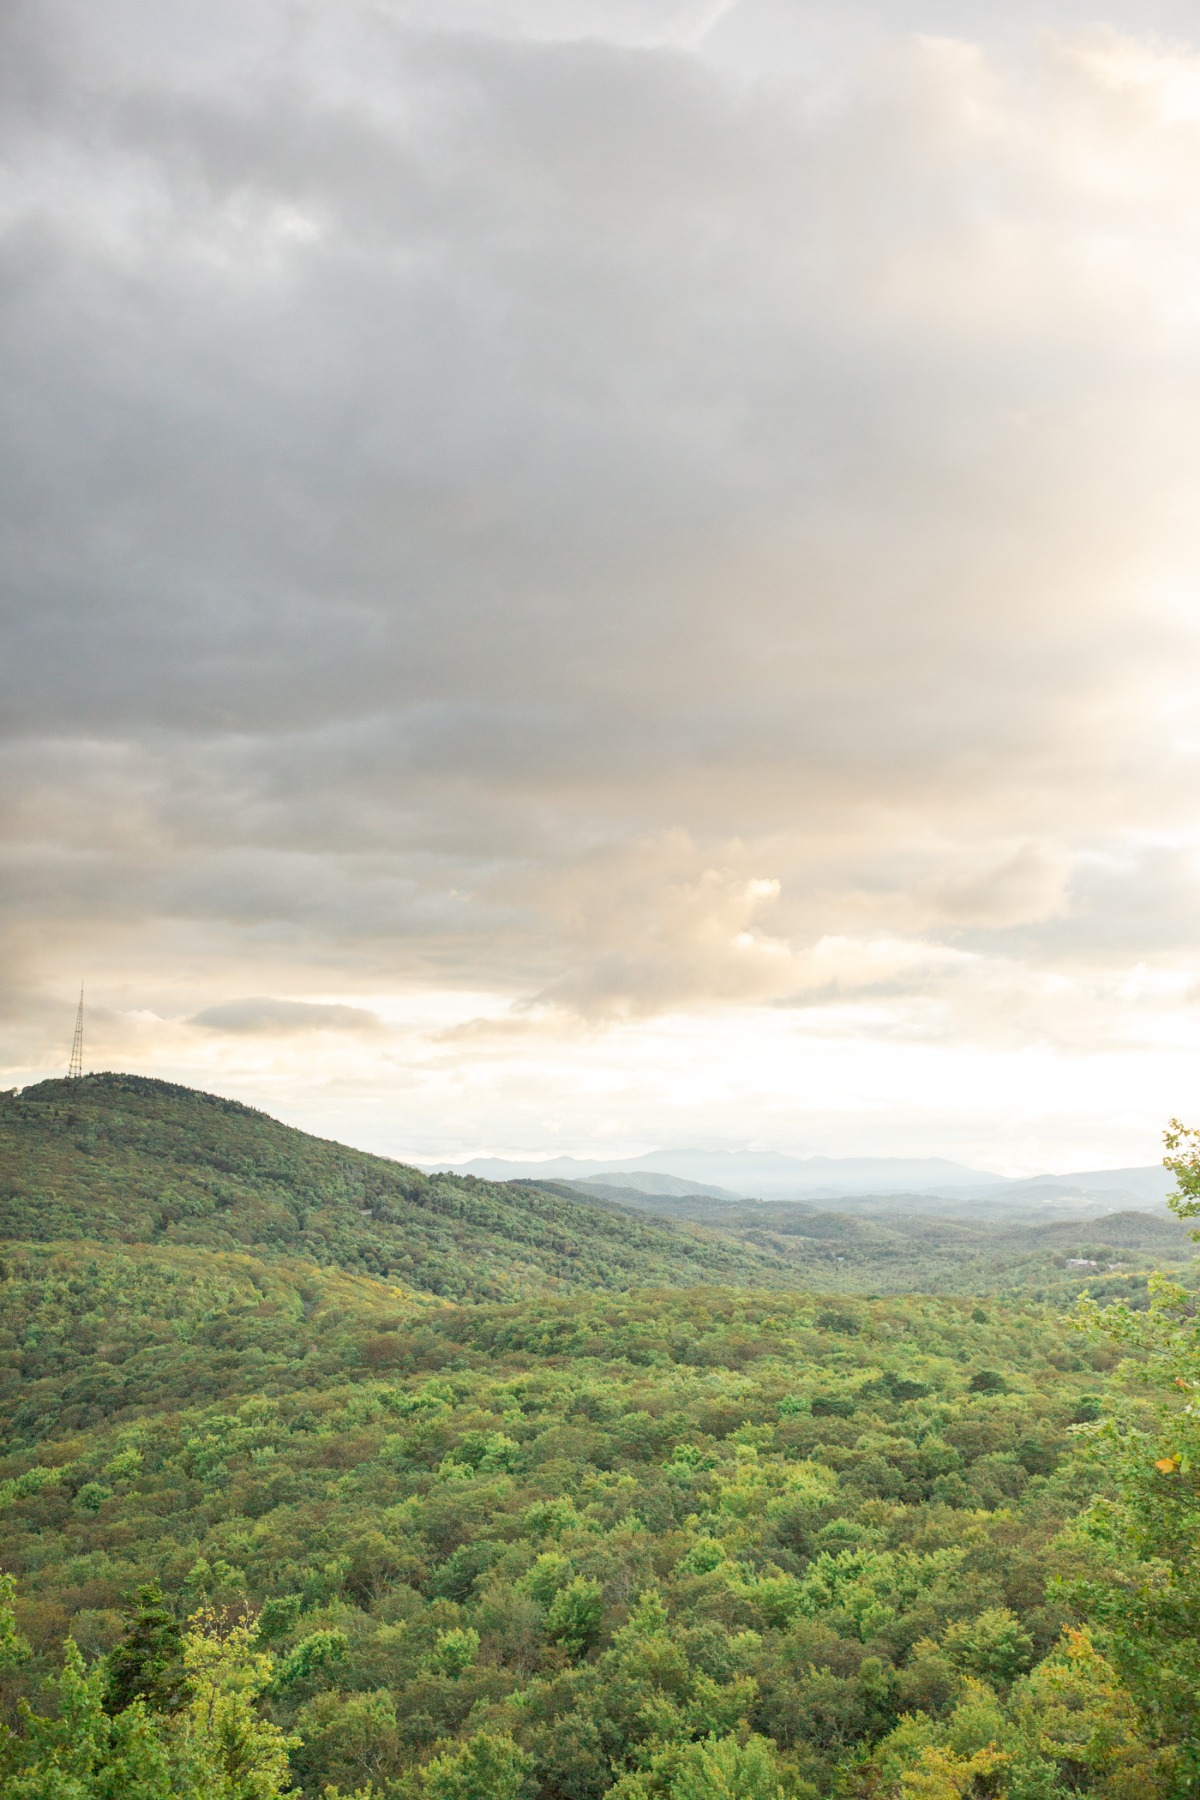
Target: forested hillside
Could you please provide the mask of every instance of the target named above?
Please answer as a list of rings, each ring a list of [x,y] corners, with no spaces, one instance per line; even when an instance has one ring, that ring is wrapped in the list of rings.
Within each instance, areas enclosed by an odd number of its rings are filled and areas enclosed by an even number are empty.
[[[770,1252],[686,1224],[654,1219],[611,1204],[451,1175],[434,1176],[303,1133],[233,1101],[139,1076],[103,1074],[72,1081],[50,1081],[0,1098],[0,1238],[41,1241],[87,1239],[291,1254],[457,1299],[501,1299],[541,1291],[721,1281],[745,1285],[795,1283],[795,1272]]]
[[[800,1203],[731,1203],[711,1199],[583,1192],[566,1183],[488,1182],[468,1176],[434,1175],[300,1132],[237,1102],[138,1076],[94,1075],[75,1082],[52,1081],[0,1098],[0,1237],[21,1241],[96,1241],[189,1246],[299,1257],[453,1300],[511,1300],[530,1293],[703,1283],[886,1292],[1064,1291],[1099,1273],[1112,1274],[1111,1292],[1144,1285],[1144,1271],[1187,1252],[1186,1233],[1173,1219],[1138,1212],[1044,1226],[925,1215],[861,1217]],[[1071,1261],[1095,1262],[1095,1270],[1071,1271]]]
[[[322,1800],[950,1800],[1183,1800],[1200,1778],[1200,1648],[1195,1637],[1197,1505],[1189,1395],[1200,1371],[1190,1290],[1133,1283],[1134,1308],[1069,1314],[1074,1294],[988,1296],[819,1294],[741,1285],[664,1285],[655,1260],[681,1254],[688,1232],[544,1193],[458,1182],[453,1245],[436,1249],[438,1183],[315,1140],[203,1095],[111,1079],[44,1087],[5,1102],[7,1206],[28,1226],[44,1196],[53,1227],[4,1244],[0,1288],[0,1562],[15,1582],[11,1612],[0,1603],[0,1790],[7,1800]],[[359,1273],[365,1243],[419,1244],[463,1261],[458,1305],[419,1283]],[[597,1219],[597,1232],[571,1286],[555,1275],[541,1233]],[[649,1245],[641,1291],[616,1291]],[[502,1280],[523,1291],[505,1302],[474,1297]]]
[[[1191,1255],[1185,1226],[1168,1214],[1130,1210],[1073,1220],[1006,1217],[993,1207],[957,1202],[958,1212],[905,1211],[902,1196],[893,1196],[886,1210],[852,1212],[802,1202],[722,1201],[703,1196],[644,1195],[592,1184],[587,1191],[658,1217],[676,1219],[715,1230],[781,1259],[809,1284],[842,1291],[1029,1292],[1044,1297],[1071,1284],[1111,1277],[1106,1284],[1112,1293],[1130,1291],[1128,1277],[1156,1266],[1169,1266]],[[567,1197],[580,1191],[571,1184],[548,1184]]]

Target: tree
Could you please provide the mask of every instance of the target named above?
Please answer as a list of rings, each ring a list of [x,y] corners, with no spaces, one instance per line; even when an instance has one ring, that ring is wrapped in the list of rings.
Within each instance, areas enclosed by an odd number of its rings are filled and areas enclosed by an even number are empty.
[[[742,1742],[735,1736],[720,1738],[712,1737],[687,1747],[671,1785],[671,1800],[783,1800],[777,1758],[773,1745],[763,1737],[755,1735]]]
[[[420,1786],[424,1800],[521,1800],[527,1789],[533,1760],[509,1738],[480,1731],[459,1748],[434,1759],[422,1770]]]
[[[1200,1571],[1194,1548],[1200,1536],[1200,1322],[1193,1293],[1160,1275],[1150,1277],[1148,1309],[1138,1312],[1121,1302],[1102,1309],[1090,1300],[1081,1301],[1077,1318],[1084,1327],[1135,1353],[1129,1370],[1162,1396],[1150,1428],[1111,1416],[1088,1428],[1102,1443],[1114,1491],[1093,1503],[1082,1523],[1108,1553],[1103,1571],[1070,1584],[1071,1595],[1091,1621],[1098,1641],[1139,1712],[1149,1737],[1174,1761],[1173,1793],[1190,1796],[1200,1790]],[[1180,1219],[1200,1217],[1200,1132],[1173,1119],[1165,1135],[1166,1163],[1179,1185],[1167,1203]]]
[[[17,1630],[13,1607],[16,1586],[14,1578],[9,1573],[0,1573],[0,1671],[7,1671],[17,1668],[30,1656],[29,1644]]]
[[[187,1755],[179,1756],[165,1740],[160,1726],[140,1700],[113,1719],[104,1707],[104,1672],[100,1663],[87,1670],[73,1640],[67,1641],[63,1671],[48,1684],[55,1710],[47,1716],[23,1705],[23,1735],[6,1733],[0,1751],[1,1788],[6,1800],[167,1800],[206,1800]]]
[[[1168,1154],[1163,1159],[1164,1166],[1174,1175],[1177,1183],[1177,1192],[1168,1198],[1168,1204],[1179,1218],[1191,1218],[1200,1216],[1200,1128],[1184,1126],[1177,1118],[1172,1118],[1164,1135],[1164,1144]]]
[[[432,1668],[449,1677],[456,1678],[464,1674],[474,1664],[480,1645],[479,1633],[472,1628],[453,1628],[439,1634],[429,1659]]]
[[[47,1683],[54,1708],[47,1716],[22,1705],[23,1734],[8,1732],[0,1739],[0,1788],[6,1800],[285,1800],[290,1792],[288,1750],[293,1741],[253,1710],[253,1702],[271,1680],[273,1659],[251,1649],[253,1626],[228,1623],[208,1613],[195,1616],[182,1643],[182,1656],[191,1699],[171,1716],[151,1711],[143,1694],[115,1713],[109,1710],[109,1672],[101,1660],[88,1669],[73,1639],[67,1639],[62,1673]],[[0,1586],[0,1647],[14,1642],[9,1586]],[[146,1599],[142,1611],[154,1612],[154,1600]],[[144,1670],[154,1659],[147,1656],[138,1666]]]
[[[900,1789],[903,1800],[963,1800],[964,1796],[996,1792],[991,1779],[1006,1768],[1011,1760],[1009,1755],[990,1746],[982,1748],[969,1755],[961,1755],[951,1748],[932,1746],[923,1750],[917,1763],[901,1776]]]
[[[189,1679],[184,1665],[182,1633],[172,1613],[167,1608],[159,1585],[151,1582],[136,1589],[124,1638],[108,1655],[104,1699],[105,1708],[112,1716],[123,1711],[137,1699],[143,1700],[150,1712],[171,1714],[183,1706],[189,1694]]]
[[[280,1663],[273,1677],[273,1685],[279,1691],[310,1680],[317,1673],[336,1666],[345,1660],[348,1648],[348,1640],[343,1632],[335,1630],[319,1630],[309,1634],[298,1642]],[[261,1626],[257,1634],[261,1641]]]
[[[403,1755],[394,1696],[385,1688],[373,1692],[344,1693],[330,1689],[319,1693],[300,1710],[296,1724],[302,1741],[296,1755],[297,1768],[309,1791],[318,1791],[317,1783],[331,1780],[348,1791],[356,1790],[364,1778],[386,1787],[400,1773]]]
[[[191,1683],[191,1699],[184,1717],[186,1744],[204,1770],[207,1800],[276,1800],[290,1792],[288,1750],[299,1742],[254,1711],[254,1701],[273,1683],[276,1660],[268,1653],[255,1649],[256,1633],[253,1623],[234,1622],[206,1607],[191,1617],[183,1646],[184,1664]]]
[[[547,1631],[549,1636],[563,1645],[569,1655],[578,1660],[598,1640],[603,1613],[603,1589],[598,1581],[577,1577],[557,1592],[550,1605],[547,1617]]]
[[[1017,1773],[1027,1775],[1039,1766],[1063,1785],[1077,1790],[1086,1785],[1107,1796],[1138,1795],[1143,1800],[1162,1794],[1170,1778],[1172,1759],[1147,1744],[1141,1730],[1137,1707],[1122,1687],[1112,1666],[1100,1655],[1087,1631],[1067,1630],[1059,1647],[1014,1688],[1009,1708],[1021,1747]]]
[[[783,1800],[784,1793],[778,1757],[773,1744],[761,1735],[710,1734],[700,1741],[664,1746],[654,1753],[644,1771],[624,1775],[613,1788],[610,1800]]]
[[[1007,1685],[1030,1666],[1033,1660],[1034,1641],[1009,1608],[991,1608],[970,1619],[956,1622],[947,1629],[943,1639],[943,1647],[955,1665],[990,1683]]]

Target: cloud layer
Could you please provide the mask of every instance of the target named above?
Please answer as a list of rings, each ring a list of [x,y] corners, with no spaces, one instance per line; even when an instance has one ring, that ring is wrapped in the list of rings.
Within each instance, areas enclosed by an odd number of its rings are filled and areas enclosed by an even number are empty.
[[[188,7],[23,0],[5,12],[4,493],[3,973],[11,1080],[56,1066],[72,982],[87,969],[112,1054],[210,1070],[215,1039],[354,1033],[368,1013],[424,1017],[468,1104],[496,1043],[536,1094],[543,1046],[615,1032],[635,1068],[658,1020],[693,1017],[739,1058],[752,1020],[848,1033],[866,1059],[913,1044],[1075,1058],[1190,1055],[1196,1043],[1197,386],[1200,381],[1200,59],[1170,6],[1087,25],[1068,6],[916,8],[910,21],[855,5],[800,26],[794,7],[582,4]],[[903,1080],[879,1074],[877,1134],[901,1130]],[[745,1094],[745,1131],[796,1132]],[[401,1029],[396,1081],[415,1067]],[[305,1065],[286,1063],[294,1111]]]
[[[206,1008],[194,1016],[188,1023],[211,1031],[229,1034],[261,1035],[270,1037],[310,1031],[371,1032],[380,1029],[380,1019],[369,1010],[345,1005],[281,1000],[264,997],[248,997]]]

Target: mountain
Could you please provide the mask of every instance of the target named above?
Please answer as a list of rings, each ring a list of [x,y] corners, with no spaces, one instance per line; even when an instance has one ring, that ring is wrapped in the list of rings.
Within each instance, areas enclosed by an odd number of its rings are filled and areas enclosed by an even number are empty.
[[[622,1188],[641,1195],[704,1195],[715,1198],[831,1202],[856,1210],[863,1201],[882,1211],[967,1212],[986,1217],[989,1210],[1037,1215],[1055,1211],[1075,1216],[1125,1207],[1162,1206],[1175,1184],[1162,1165],[1049,1174],[1013,1180],[943,1159],[789,1157],[779,1153],[683,1149],[606,1162],[564,1157],[528,1161],[481,1157],[456,1166],[458,1172],[492,1180],[555,1180],[613,1195]]]
[[[1067,1587],[1083,1560],[1073,1527],[1117,1460],[1076,1428],[1102,1415],[1119,1349],[1078,1331],[1066,1305],[1079,1290],[1145,1307],[1147,1267],[1188,1253],[1180,1222],[1140,1211],[1038,1222],[891,1208],[611,1190],[424,1173],[298,1132],[236,1102],[143,1078],[107,1074],[0,1096],[0,1720],[0,1794],[126,1796],[233,1794],[304,1800],[682,1800],[725,1793],[801,1800],[850,1791],[904,1800],[895,1770],[960,1769],[981,1732],[1049,1746],[1021,1793],[1112,1800],[1111,1783],[1080,1782],[1076,1724],[1136,1719],[1135,1706],[1058,1637],[1080,1619]],[[117,1676],[145,1679],[146,1710],[103,1712]],[[181,1634],[196,1689],[175,1685]],[[169,1779],[180,1746],[201,1778]],[[1160,1484],[1173,1530],[1183,1486]]]
[[[1005,1183],[970,1202],[917,1196],[844,1196],[832,1207],[796,1200],[745,1201],[725,1191],[704,1195],[684,1177],[654,1177],[676,1191],[646,1194],[640,1172],[583,1187],[547,1178],[504,1183],[445,1173],[434,1175],[306,1134],[232,1100],[139,1076],[111,1074],[47,1082],[0,1098],[0,1238],[27,1242],[78,1241],[189,1247],[295,1259],[384,1281],[408,1294],[460,1301],[505,1300],[543,1293],[723,1284],[755,1288],[813,1286],[829,1291],[979,1291],[1065,1279],[1071,1244],[1040,1240],[1031,1228],[1056,1214],[1043,1202],[1013,1206]],[[1068,1234],[1077,1249],[1104,1240],[1102,1216],[1113,1208],[1098,1201],[1067,1204]],[[1168,1235],[1146,1243],[1146,1252],[1187,1243],[1174,1221],[1160,1221]],[[1100,1264],[1123,1258],[1120,1244]],[[1121,1246],[1139,1251],[1126,1230]]]
[[[893,1192],[963,1192],[1003,1185],[1005,1178],[942,1158],[865,1158],[796,1157],[774,1152],[680,1148],[627,1159],[593,1160],[563,1157],[540,1160],[477,1158],[455,1167],[454,1172],[494,1180],[523,1178],[577,1181],[595,1179],[610,1182],[616,1175],[660,1176],[683,1182],[690,1193],[721,1189],[740,1198],[832,1198],[842,1194]],[[678,1192],[675,1186],[642,1191]]]
[[[1163,1206],[1175,1186],[1174,1177],[1160,1164],[1145,1166],[1045,1175],[1006,1182],[1003,1192],[1004,1199],[1013,1202],[1059,1203],[1083,1199],[1102,1202],[1110,1206],[1116,1203]]]
[[[503,1299],[540,1292],[722,1282],[745,1286],[796,1285],[796,1271],[771,1253],[683,1222],[650,1218],[594,1196],[508,1186],[449,1174],[435,1175],[306,1134],[237,1102],[151,1078],[113,1073],[46,1082],[0,1097],[0,1238],[26,1241],[81,1240],[189,1246],[300,1257],[456,1300]]]
[[[581,1191],[599,1194],[606,1198],[618,1198],[624,1196],[684,1196],[695,1195],[732,1202],[739,1202],[744,1197],[727,1189],[673,1175],[654,1172],[632,1172],[608,1171],[598,1176],[573,1179],[569,1185]]]

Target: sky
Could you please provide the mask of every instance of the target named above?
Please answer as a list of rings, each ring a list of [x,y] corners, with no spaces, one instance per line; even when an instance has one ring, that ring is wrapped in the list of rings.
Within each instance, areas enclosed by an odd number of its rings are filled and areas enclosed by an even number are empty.
[[[244,1099],[304,1127],[397,1156],[630,1155],[675,1143],[835,1155],[942,1155],[1010,1174],[1155,1161],[1169,1115],[1200,1122],[1200,46],[1194,7],[1149,0],[171,0],[8,0],[0,19],[0,604],[0,1085],[64,1074],[80,981],[87,981],[86,1066],[153,1073]]]

